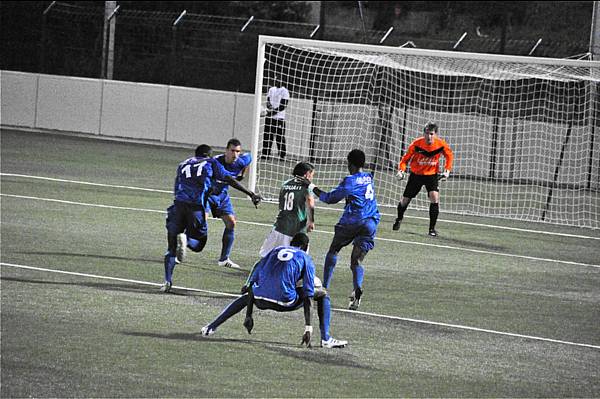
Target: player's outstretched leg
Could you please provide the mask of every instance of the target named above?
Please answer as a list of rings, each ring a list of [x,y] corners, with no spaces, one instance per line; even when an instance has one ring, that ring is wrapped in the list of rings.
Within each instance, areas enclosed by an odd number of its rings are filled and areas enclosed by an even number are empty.
[[[208,336],[214,334],[219,326],[226,321],[231,317],[238,313],[245,308],[248,302],[248,294],[244,294],[239,297],[228,305],[212,322],[205,326],[201,330],[201,335]]]

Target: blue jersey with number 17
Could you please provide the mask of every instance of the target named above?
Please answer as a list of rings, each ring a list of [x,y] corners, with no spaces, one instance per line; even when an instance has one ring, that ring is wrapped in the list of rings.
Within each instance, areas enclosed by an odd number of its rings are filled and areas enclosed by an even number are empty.
[[[252,285],[254,296],[257,298],[277,303],[283,306],[288,306],[294,303],[298,296],[296,289],[298,281],[302,280],[302,285],[305,296],[310,297],[314,297],[314,283],[315,269],[314,264],[310,256],[300,248],[289,246],[279,246],[270,251],[268,255],[260,260],[255,267],[249,280]]]
[[[209,193],[212,184],[212,179],[225,179],[228,174],[220,163],[209,157],[193,157],[187,159],[180,163],[177,169],[177,175],[175,180],[174,193],[175,200],[184,202],[197,204],[206,207]]]
[[[338,224],[347,225],[352,225],[361,223],[365,219],[373,218],[379,223],[380,217],[375,196],[375,192],[373,178],[370,173],[362,172],[358,172],[344,178],[335,189],[327,193],[322,192],[318,199],[329,204],[335,204],[343,199],[347,200],[344,208],[344,212]]]

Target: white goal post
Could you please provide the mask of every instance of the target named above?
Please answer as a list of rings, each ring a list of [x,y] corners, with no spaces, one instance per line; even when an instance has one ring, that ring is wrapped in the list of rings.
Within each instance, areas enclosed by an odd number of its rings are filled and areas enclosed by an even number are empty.
[[[428,121],[439,125],[439,135],[449,143],[455,154],[454,166],[450,179],[440,184],[442,212],[594,228],[600,228],[600,62],[412,49],[276,37],[260,36],[257,58],[252,153],[255,160],[251,166],[249,187],[270,200],[277,200],[280,186],[290,175],[295,163],[307,160],[316,166],[315,184],[326,190],[335,187],[346,174],[346,154],[355,147],[367,153],[367,170],[374,171],[377,199],[382,211],[393,214],[407,182],[395,179],[397,164],[411,142],[420,135]],[[272,144],[271,156],[261,160],[264,129],[264,110],[267,92],[277,75],[291,94],[286,113],[286,157],[281,161],[275,139]],[[426,194],[421,192],[411,204],[411,209],[429,209]]]

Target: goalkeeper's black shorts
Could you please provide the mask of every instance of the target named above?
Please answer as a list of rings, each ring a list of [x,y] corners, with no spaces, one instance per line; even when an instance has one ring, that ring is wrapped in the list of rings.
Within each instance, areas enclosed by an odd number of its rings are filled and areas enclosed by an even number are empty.
[[[411,173],[404,191],[403,196],[411,199],[415,197],[420,191],[423,186],[425,186],[428,193],[432,191],[439,192],[438,182],[438,178],[437,174],[431,175],[418,175]]]

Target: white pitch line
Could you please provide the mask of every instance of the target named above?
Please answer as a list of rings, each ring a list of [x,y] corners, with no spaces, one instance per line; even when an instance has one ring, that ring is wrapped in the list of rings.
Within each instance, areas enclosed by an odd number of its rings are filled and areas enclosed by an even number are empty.
[[[600,240],[600,237],[554,232],[543,231],[504,226],[484,224],[469,222],[439,219],[440,222],[447,223],[498,229],[516,231],[528,233],[577,238],[583,239]],[[86,185],[114,188],[120,188],[134,190],[153,192],[172,194],[172,191],[166,190],[143,188],[131,186],[117,185],[97,183],[46,177],[8,173],[0,173],[0,176],[8,176],[24,178],[44,180],[68,183]],[[329,211],[334,211],[341,212],[341,210],[337,209],[322,207],[317,207],[317,209]],[[416,219],[429,220],[428,218],[413,216],[406,216],[406,218],[412,218]],[[393,216],[391,215],[382,213],[382,215]],[[235,197],[230,197],[233,199],[240,199]]]
[[[140,208],[126,207],[114,206],[110,205],[94,204],[72,201],[47,198],[38,197],[7,194],[1,193],[0,196],[16,198],[36,200],[52,202],[66,204],[83,206],[104,208],[109,209],[127,210],[144,212],[161,213],[166,213],[165,209],[161,211],[156,210],[152,210]]]
[[[533,257],[529,256],[504,253],[451,246],[445,245],[401,240],[376,237],[376,240],[403,244],[424,246],[468,252],[480,254],[508,257],[554,263],[588,267],[596,268],[600,268],[600,265],[546,258]],[[167,211],[161,210],[155,210],[139,208],[125,207],[78,202],[38,197],[7,194],[0,193],[0,196],[44,201],[74,205],[111,209],[137,211],[143,212],[160,213],[164,214]],[[238,220],[238,223],[261,226],[272,227],[272,224],[268,224],[255,222],[247,222]],[[333,232],[328,231],[314,230],[315,233],[333,234]]]
[[[359,311],[353,311],[346,309],[332,308],[333,311],[354,314],[359,314],[372,317],[403,321],[414,323],[438,326],[457,329],[487,333],[497,335],[514,337],[547,342],[563,344],[573,346],[586,347],[600,350],[600,346],[596,345],[546,338],[528,335],[505,332],[468,326],[423,320]],[[14,264],[10,263],[0,262],[0,266],[5,266],[23,269],[62,274],[84,277],[139,284],[159,287],[163,284],[130,279],[66,271],[61,270]],[[194,292],[198,292],[230,297],[237,297],[240,295],[214,291],[177,286],[173,286],[173,288]]]
[[[96,186],[114,188],[119,188],[144,191],[165,193],[172,194],[172,189],[171,191],[155,189],[143,188],[131,186],[117,185],[97,183],[54,178],[37,176],[17,174],[7,173],[0,173],[1,176],[7,176],[34,179],[51,181],[68,183],[75,184]]]

